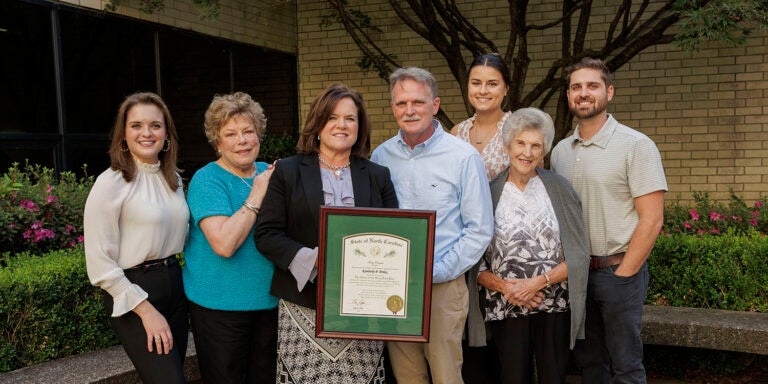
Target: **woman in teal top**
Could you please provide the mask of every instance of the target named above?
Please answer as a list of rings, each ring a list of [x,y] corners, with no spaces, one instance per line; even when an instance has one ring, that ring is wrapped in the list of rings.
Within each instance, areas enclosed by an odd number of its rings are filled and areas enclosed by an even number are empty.
[[[201,374],[204,381],[210,383],[275,383],[277,324],[277,299],[269,294],[274,267],[256,248],[253,236],[254,226],[273,168],[262,162],[255,162],[260,148],[260,139],[266,130],[266,120],[261,106],[244,93],[239,93],[215,96],[205,115],[205,134],[220,158],[197,171],[191,181],[188,193],[188,204],[190,208],[190,237],[185,249],[184,286],[190,306],[189,311]]]

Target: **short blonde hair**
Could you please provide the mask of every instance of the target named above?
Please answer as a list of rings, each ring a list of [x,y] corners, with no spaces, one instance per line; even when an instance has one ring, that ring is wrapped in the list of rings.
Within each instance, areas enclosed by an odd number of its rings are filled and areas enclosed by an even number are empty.
[[[507,146],[522,132],[526,130],[538,130],[542,132],[544,136],[544,156],[551,150],[554,138],[555,131],[553,121],[549,114],[537,108],[531,107],[519,109],[511,114],[504,122],[502,128],[502,138],[505,146]]]
[[[214,150],[218,150],[220,129],[225,125],[230,118],[237,115],[250,119],[256,130],[258,138],[262,139],[266,131],[266,126],[267,120],[264,114],[263,108],[246,93],[242,92],[236,92],[232,94],[215,95],[205,114],[204,129],[208,142],[213,146]]]

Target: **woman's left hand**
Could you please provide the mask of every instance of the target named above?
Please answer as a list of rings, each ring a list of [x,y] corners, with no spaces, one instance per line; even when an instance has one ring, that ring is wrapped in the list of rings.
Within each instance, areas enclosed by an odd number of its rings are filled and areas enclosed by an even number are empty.
[[[248,201],[258,207],[260,207],[267,190],[268,184],[274,170],[274,166],[269,166],[268,169],[255,176],[253,180],[253,184],[249,196],[247,200]]]
[[[538,286],[534,279],[512,279],[507,281],[510,287],[504,295],[506,300],[514,304],[527,307],[531,309],[536,308],[541,305],[544,298],[544,293],[538,289]]]

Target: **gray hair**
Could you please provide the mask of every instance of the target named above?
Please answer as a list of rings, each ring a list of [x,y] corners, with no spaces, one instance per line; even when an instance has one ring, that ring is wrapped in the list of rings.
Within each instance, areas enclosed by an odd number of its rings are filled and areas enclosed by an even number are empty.
[[[389,76],[390,91],[392,99],[395,97],[393,91],[396,84],[406,79],[410,79],[422,84],[427,85],[430,90],[432,99],[437,98],[437,83],[435,77],[428,71],[424,69],[416,67],[409,67],[405,68],[399,68]]]
[[[546,155],[551,149],[553,143],[555,132],[553,121],[549,114],[537,108],[530,107],[519,109],[511,114],[504,122],[502,128],[502,136],[505,147],[507,146],[521,133],[526,130],[538,130],[542,132],[544,136],[544,151],[543,155]]]

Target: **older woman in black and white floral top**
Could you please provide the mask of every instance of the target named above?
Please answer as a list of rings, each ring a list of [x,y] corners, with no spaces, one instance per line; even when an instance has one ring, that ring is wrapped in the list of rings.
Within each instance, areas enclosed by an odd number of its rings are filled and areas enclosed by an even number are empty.
[[[502,379],[504,383],[533,383],[533,356],[540,383],[564,383],[569,353],[577,338],[583,338],[586,287],[589,259],[589,250],[578,197],[568,182],[562,177],[537,166],[553,145],[554,125],[549,115],[535,108],[524,108],[513,113],[504,123],[502,133],[505,149],[510,158],[510,166],[490,182],[495,212],[495,232],[491,244],[479,265],[478,283],[485,288],[485,299],[482,307],[500,359]]]

